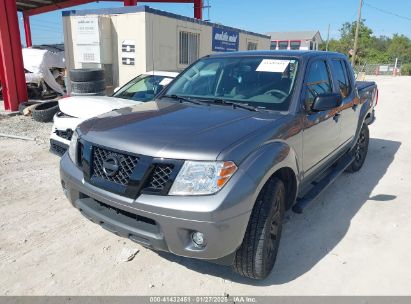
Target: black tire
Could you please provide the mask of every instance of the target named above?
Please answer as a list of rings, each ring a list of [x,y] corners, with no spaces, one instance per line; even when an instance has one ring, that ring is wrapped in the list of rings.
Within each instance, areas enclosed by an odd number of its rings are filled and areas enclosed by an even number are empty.
[[[97,81],[77,82],[71,82],[71,86],[72,92],[77,93],[94,93],[104,91],[106,86],[105,85],[105,81],[103,80],[99,80]]]
[[[24,102],[19,104],[18,110],[21,115],[24,115],[24,110],[28,107],[34,105],[39,104],[39,102]]]
[[[353,157],[354,155],[354,160],[351,164],[346,170],[346,172],[353,173],[359,171],[362,167],[365,161],[366,156],[367,156],[369,141],[369,131],[368,126],[364,123],[361,130],[356,144],[352,151]]]
[[[71,91],[70,96],[105,96],[106,94],[105,90],[100,92],[86,93],[80,93],[72,92]]]
[[[48,102],[44,102],[40,103],[34,107],[32,113],[32,117],[35,121],[44,122],[49,122],[53,120],[53,116],[59,111],[58,101],[46,101]]]
[[[104,80],[105,76],[104,70],[102,69],[71,69],[69,73],[70,80],[76,82],[87,82],[91,81]]]
[[[274,266],[279,246],[282,228],[282,222],[285,210],[285,188],[283,182],[276,177],[272,177],[266,184],[260,193],[257,199],[251,215],[243,241],[236,253],[233,266],[233,270],[243,276],[254,279],[265,279],[269,274]]]

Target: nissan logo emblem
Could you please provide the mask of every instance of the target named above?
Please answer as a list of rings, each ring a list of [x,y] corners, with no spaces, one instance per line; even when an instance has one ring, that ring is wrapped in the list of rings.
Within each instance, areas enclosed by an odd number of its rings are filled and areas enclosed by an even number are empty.
[[[108,157],[103,160],[103,170],[105,174],[109,177],[113,176],[118,172],[119,168],[119,162],[117,158],[113,155],[109,155]]]

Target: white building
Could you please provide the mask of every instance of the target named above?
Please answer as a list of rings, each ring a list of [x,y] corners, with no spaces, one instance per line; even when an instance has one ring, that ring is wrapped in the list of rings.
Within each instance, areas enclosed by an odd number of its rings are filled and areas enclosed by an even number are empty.
[[[270,49],[273,50],[318,50],[321,43],[323,43],[320,32],[318,31],[298,31],[294,32],[271,32],[267,33],[271,38],[271,42]]]
[[[199,58],[214,52],[221,52],[243,50],[268,50],[270,46],[270,36],[207,22],[154,9],[144,6],[109,9],[87,10],[72,10],[63,12],[64,38],[67,64],[68,68],[83,68],[104,67],[106,71],[107,82],[114,87],[125,83],[137,75],[152,70],[180,71]]]

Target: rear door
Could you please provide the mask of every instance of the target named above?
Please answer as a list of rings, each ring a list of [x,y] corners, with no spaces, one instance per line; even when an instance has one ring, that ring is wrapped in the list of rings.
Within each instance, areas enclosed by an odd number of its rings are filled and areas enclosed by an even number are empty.
[[[327,162],[335,153],[339,145],[340,139],[340,127],[338,113],[338,108],[330,110],[314,112],[311,107],[315,98],[318,94],[329,93],[333,93],[333,87],[330,70],[327,60],[325,59],[316,59],[309,64],[305,77],[302,97],[305,110],[303,128],[303,168],[306,175],[310,174]]]
[[[334,92],[341,94],[342,98],[342,102],[340,108],[340,112],[341,116],[340,119],[341,131],[340,144],[342,147],[352,141],[355,135],[358,124],[359,114],[358,100],[356,95],[354,83],[354,79],[351,79],[351,74],[348,69],[351,68],[347,64],[346,60],[339,58],[332,58],[330,61],[333,73]]]

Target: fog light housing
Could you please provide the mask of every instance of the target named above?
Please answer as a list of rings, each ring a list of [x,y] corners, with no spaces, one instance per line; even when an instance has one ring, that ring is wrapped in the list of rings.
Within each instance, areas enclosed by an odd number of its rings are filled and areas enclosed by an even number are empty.
[[[192,235],[192,240],[196,246],[200,247],[204,247],[205,245],[205,241],[204,234],[200,232],[193,232]]]

